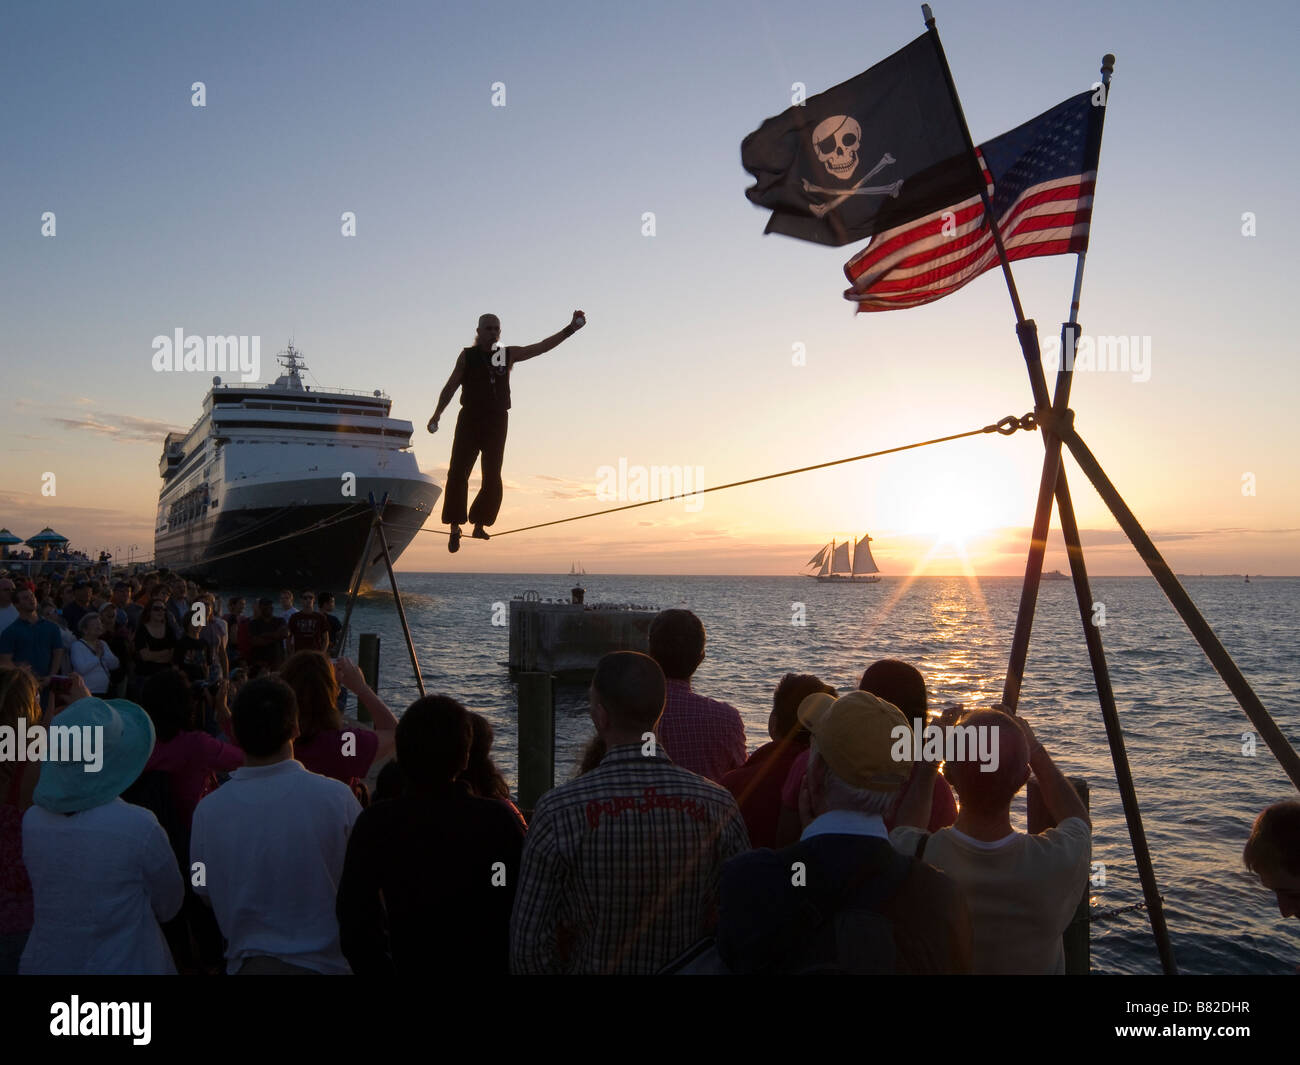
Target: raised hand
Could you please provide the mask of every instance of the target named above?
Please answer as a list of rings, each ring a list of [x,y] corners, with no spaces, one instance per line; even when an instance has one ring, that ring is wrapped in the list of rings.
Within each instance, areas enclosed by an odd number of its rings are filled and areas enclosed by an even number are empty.
[[[365,679],[358,667],[351,660],[341,657],[334,662],[335,674],[340,684],[347,689],[355,693],[359,693],[367,688]]]
[[[75,702],[83,698],[89,698],[91,694],[84,681],[82,676],[74,672],[70,677],[67,692],[68,704]]]

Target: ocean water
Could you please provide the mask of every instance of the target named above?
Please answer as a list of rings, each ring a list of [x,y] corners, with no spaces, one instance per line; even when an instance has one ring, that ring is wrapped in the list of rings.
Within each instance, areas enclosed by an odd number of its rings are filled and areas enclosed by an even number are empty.
[[[1296,796],[1293,787],[1261,741],[1253,756],[1243,752],[1251,725],[1157,586],[1149,578],[1095,578],[1094,598],[1106,607],[1102,632],[1145,827],[1178,965],[1186,973],[1292,973],[1300,963],[1300,922],[1281,919],[1274,900],[1242,866],[1241,851],[1256,813],[1269,803]],[[743,713],[750,750],[767,741],[766,722],[776,681],[787,671],[813,672],[842,691],[853,689],[867,663],[886,656],[916,663],[926,677],[932,708],[953,702],[985,707],[999,700],[1021,584],[1018,578],[886,579],[875,585],[837,588],[799,577],[586,576],[587,601],[690,608],[703,620],[708,636],[706,659],[692,682],[697,690],[732,703]],[[1093,889],[1092,963],[1095,973],[1159,973],[1159,961],[1145,910],[1105,916],[1142,898],[1070,581],[1043,583],[1020,707],[1062,770],[1090,781],[1094,862],[1104,863],[1106,884]],[[493,623],[494,606],[528,590],[566,600],[572,579],[563,575],[454,575],[405,573],[398,577],[427,691],[450,694],[495,723],[497,762],[514,785],[516,762],[515,694],[507,673],[508,629]],[[1300,579],[1189,578],[1184,584],[1292,745],[1300,745]],[[349,652],[355,654],[357,632],[381,635],[380,692],[398,712],[418,694],[391,596],[383,589],[360,598],[353,616]],[[557,695],[557,782],[571,778],[581,748],[592,734],[583,688],[561,688]],[[805,625],[793,624],[802,602]],[[1016,814],[1024,828],[1023,796]]]

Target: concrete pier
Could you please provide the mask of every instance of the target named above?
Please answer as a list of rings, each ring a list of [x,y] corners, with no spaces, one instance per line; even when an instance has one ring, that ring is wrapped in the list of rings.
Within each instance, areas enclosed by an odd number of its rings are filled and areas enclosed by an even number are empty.
[[[544,600],[533,591],[511,600],[509,618],[509,666],[513,673],[540,672],[553,674],[560,680],[576,681],[589,677],[601,656],[612,651],[622,650],[647,651],[649,625],[658,611],[652,608],[625,604],[585,604],[577,594],[570,600]]]

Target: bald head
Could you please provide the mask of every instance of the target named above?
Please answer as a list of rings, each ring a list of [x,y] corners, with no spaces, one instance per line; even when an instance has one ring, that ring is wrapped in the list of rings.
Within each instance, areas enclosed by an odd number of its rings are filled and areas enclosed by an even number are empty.
[[[501,331],[500,319],[494,314],[484,314],[479,317],[478,322],[475,343],[480,349],[489,350],[500,340]]]

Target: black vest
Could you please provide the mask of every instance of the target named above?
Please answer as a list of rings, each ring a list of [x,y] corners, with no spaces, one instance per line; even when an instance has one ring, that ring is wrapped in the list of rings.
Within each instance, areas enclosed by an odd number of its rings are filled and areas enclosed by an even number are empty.
[[[501,413],[510,410],[509,365],[493,365],[493,354],[475,346],[463,349],[465,363],[461,389],[461,406],[476,414],[492,414]],[[498,348],[496,354],[498,361],[506,359],[506,348]]]

